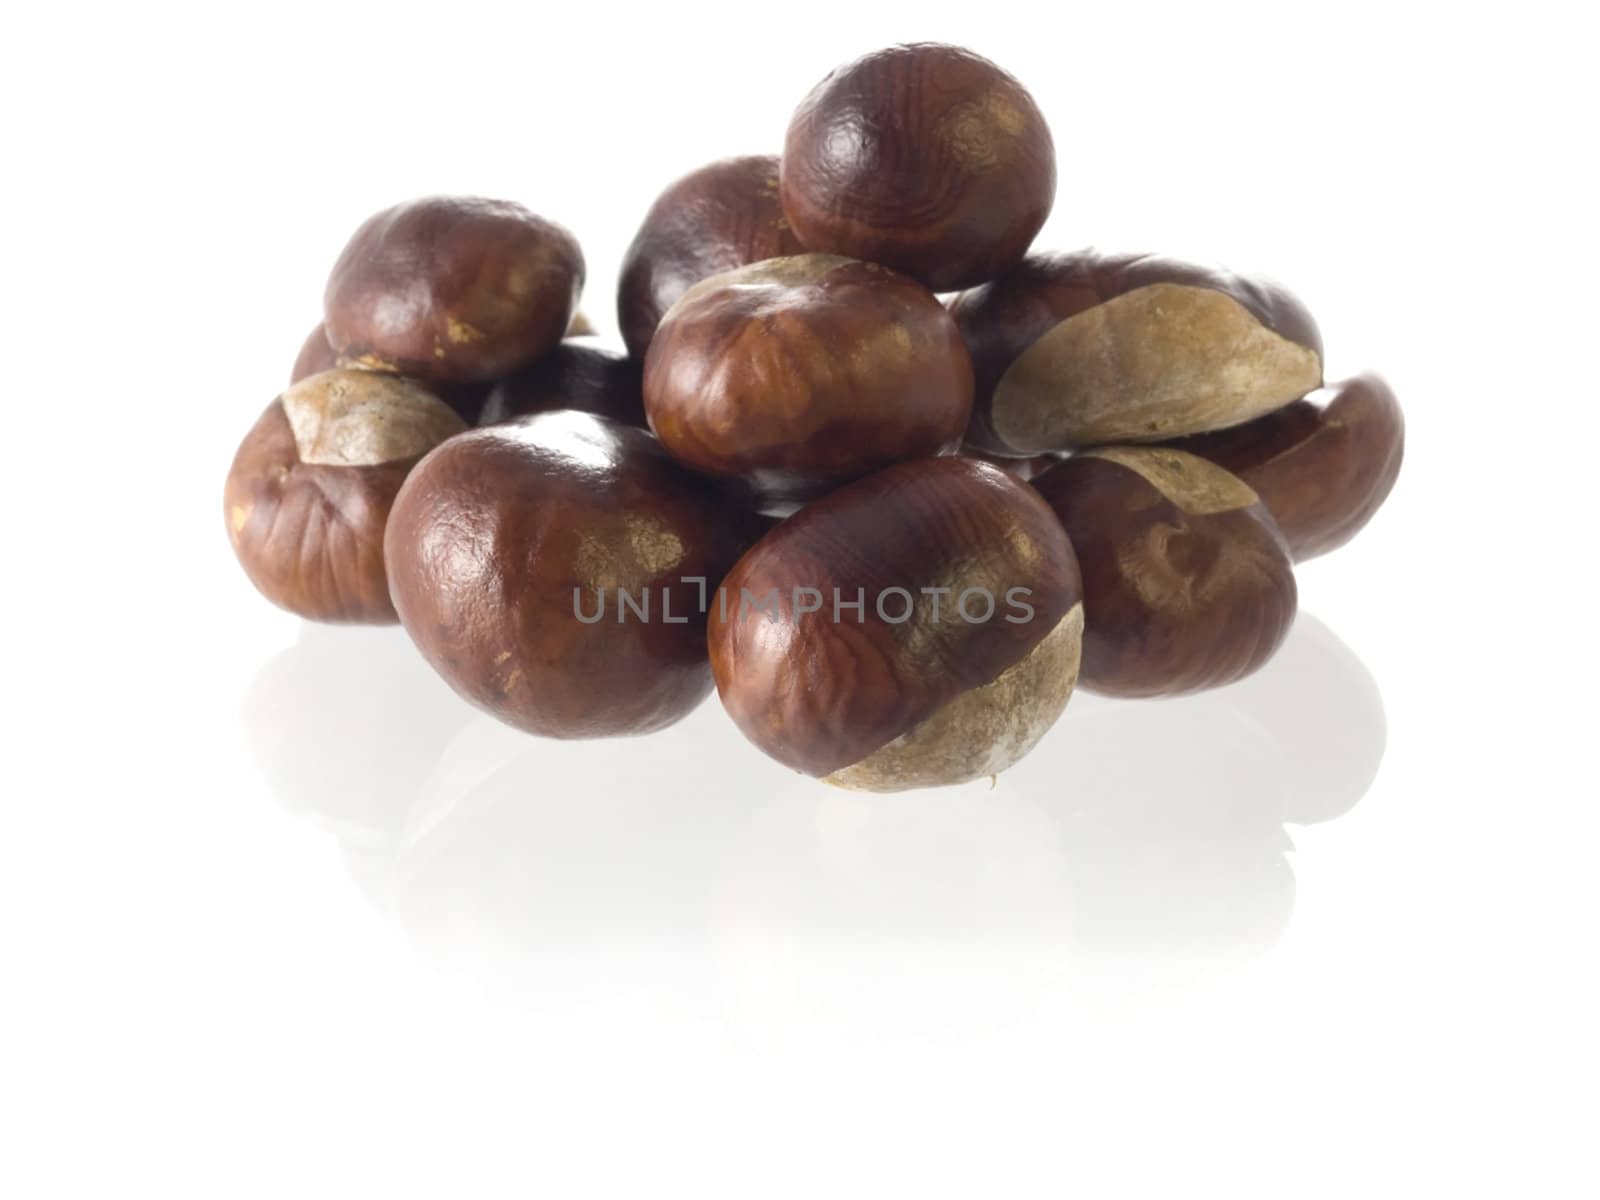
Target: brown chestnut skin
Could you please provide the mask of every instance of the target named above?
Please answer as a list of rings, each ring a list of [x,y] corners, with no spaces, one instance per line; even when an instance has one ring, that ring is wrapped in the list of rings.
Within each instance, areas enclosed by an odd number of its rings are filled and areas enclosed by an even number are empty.
[[[1043,473],[1033,484],[1060,519],[1076,551],[1082,575],[1086,626],[1083,643],[1082,685],[1089,690],[1127,698],[1184,694],[1233,682],[1261,667],[1279,647],[1292,624],[1297,606],[1297,590],[1288,548],[1269,512],[1247,485],[1221,468],[1195,456],[1160,447],[1107,447],[1082,452]]]
[[[308,335],[292,369],[290,380],[291,385],[314,374],[337,367],[353,369],[380,369],[358,361],[341,359],[328,342],[324,324],[319,322]],[[431,383],[422,386],[443,401],[469,424],[477,422],[490,388],[487,383]]]
[[[836,70],[817,85],[796,110],[787,133],[780,175],[781,205],[796,236],[807,249],[880,262],[917,279],[935,291],[952,291],[991,280],[1018,264],[1051,211],[1056,187],[1055,152],[1046,120],[1023,85],[989,60],[955,46],[921,43],[880,50]]]
[[[630,355],[643,359],[662,316],[692,285],[709,276],[769,258],[800,254],[804,249],[789,228],[778,198],[779,164],[777,156],[758,155],[727,158],[701,167],[671,184],[655,201],[623,257],[616,308],[622,336]]]
[[[642,363],[617,352],[570,339],[540,360],[493,386],[482,408],[477,424],[489,425],[540,412],[571,409],[611,418],[643,428],[647,426],[642,393]]]
[[[319,321],[308,334],[293,365],[289,381],[290,386],[312,375],[340,366],[337,353],[328,341],[324,324]]]
[[[957,456],[899,463],[818,500],[769,532],[733,567],[711,607],[709,637],[712,665],[722,703],[742,732],[769,755],[795,769],[853,789],[885,791],[950,784],[996,774],[1026,754],[1062,712],[1076,679],[1083,620],[1080,580],[1072,546],[1051,511],[1028,486],[990,465]]]
[[[971,351],[977,385],[969,443],[994,453],[1028,455],[1092,445],[1165,440],[1243,423],[1306,395],[1322,382],[1322,343],[1317,326],[1304,306],[1278,283],[1164,257],[1087,251],[1033,256],[1005,277],[957,296],[949,307]]]
[[[1023,482],[1030,481],[1061,460],[1061,455],[1047,454],[1021,458],[1008,457],[969,447],[963,447],[960,452],[963,456],[985,462],[1007,472]]]
[[[643,734],[670,725],[691,711],[710,690],[703,603],[755,533],[746,515],[705,482],[676,465],[645,430],[591,414],[564,411],[539,414],[465,433],[419,463],[395,500],[385,542],[390,588],[402,623],[428,662],[461,696],[508,724],[538,735],[566,738]]]
[[[224,516],[231,544],[252,582],[272,603],[309,619],[329,622],[392,623],[398,618],[389,595],[383,558],[383,535],[391,506],[408,472],[428,450],[467,427],[457,413],[413,381],[377,371],[334,369],[303,379],[270,404],[240,445],[224,486]]]
[[[1176,441],[1170,445],[1212,461],[1237,475],[1257,492],[1281,529],[1297,563],[1339,548],[1359,533],[1385,501],[1398,478],[1404,451],[1404,416],[1393,391],[1381,376],[1369,371],[1331,385],[1257,420],[1228,429]]]
[[[434,196],[400,204],[370,217],[353,235],[330,274],[324,298],[327,339],[341,358],[435,382],[474,382],[498,379],[533,361],[558,344],[575,312],[586,273],[580,247],[568,231],[512,202],[469,197]]]
[[[934,296],[918,283],[878,265],[823,254],[771,259],[711,277],[690,289],[663,318],[646,359],[643,391],[650,425],[671,454],[697,471],[736,483],[763,504],[806,500],[897,461],[956,450],[971,414],[972,375],[967,353],[950,315]]]

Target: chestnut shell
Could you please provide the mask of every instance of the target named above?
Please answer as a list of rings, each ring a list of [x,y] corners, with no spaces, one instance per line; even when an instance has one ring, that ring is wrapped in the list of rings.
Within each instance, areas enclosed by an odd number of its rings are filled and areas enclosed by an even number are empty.
[[[566,410],[524,417],[453,438],[418,465],[396,499],[385,542],[391,590],[401,621],[425,658],[459,694],[501,720],[537,735],[591,737],[645,733],[676,722],[702,700],[711,687],[702,603],[754,534],[748,516],[703,482],[676,465],[646,431],[606,418]],[[616,589],[649,596],[651,620],[644,620],[622,606]]]
[[[1056,189],[1055,152],[1048,125],[1031,96],[1016,79],[985,58],[954,46],[921,42],[871,53],[830,73],[798,106],[787,132],[780,178],[782,206],[795,233],[805,248],[883,263],[941,292],[963,288],[997,277],[1020,261],[1050,213]]]
[[[971,411],[971,373],[966,350],[946,309],[920,284],[885,267],[832,256],[809,254],[760,262],[704,280],[683,296],[661,322],[645,363],[644,394],[650,425],[672,455],[702,473],[735,482],[763,503],[804,501],[896,461],[950,452],[958,447]]]
[[[353,235],[330,274],[324,298],[327,338],[340,358],[402,373],[426,381],[474,382],[497,379],[538,358],[559,343],[576,309],[585,271],[582,253],[569,231],[511,202],[470,197],[435,196],[402,203],[372,216]]]
[[[1152,254],[1110,253],[1087,249],[1066,253],[1032,255],[999,280],[963,292],[948,305],[971,354],[975,379],[975,400],[968,442],[984,451],[1013,456],[1074,449],[1072,444],[1018,447],[1010,443],[995,426],[994,400],[1002,379],[1022,354],[1065,320],[1144,287],[1170,285],[1215,291],[1233,300],[1267,331],[1323,357],[1321,334],[1309,311],[1294,295],[1275,281],[1239,275],[1222,269]]]
[[[624,256],[619,281],[617,311],[621,333],[630,355],[643,359],[664,313],[694,284],[707,277],[761,260],[801,253],[804,249],[790,230],[778,197],[779,161],[775,155],[730,157],[701,167],[671,184],[654,202]]]
[[[1073,548],[1051,511],[1029,487],[991,465],[948,456],[897,464],[819,499],[766,534],[729,571],[710,613],[709,643],[719,694],[732,719],[759,748],[792,768],[821,777],[857,763],[911,729],[961,693],[986,685],[1027,656],[1082,598]],[[999,606],[993,619],[973,624],[950,618],[960,592],[969,586],[987,589]],[[1005,621],[1005,594],[1013,587],[1029,588],[1030,620]],[[896,587],[910,592],[916,605],[906,623],[885,621],[877,608],[881,595],[895,617],[904,603],[887,592]],[[792,602],[796,588],[816,589],[824,596],[821,611],[800,614]],[[952,589],[935,621],[926,588]],[[832,609],[836,589],[844,605],[864,596],[862,620],[850,608]],[[776,590],[776,620],[754,608]]]
[[[1288,548],[1270,514],[1247,485],[1219,467],[1191,455],[1156,447],[1112,447],[1076,455],[1047,470],[1032,483],[1061,520],[1077,554],[1084,588],[1085,621],[1081,681],[1088,690],[1128,697],[1175,695],[1227,684],[1252,673],[1271,657],[1291,627],[1297,606],[1297,590]]]
[[[1239,476],[1257,492],[1283,532],[1296,561],[1304,561],[1341,547],[1361,530],[1386,500],[1400,473],[1404,451],[1404,416],[1393,391],[1380,375],[1369,371],[1337,383],[1259,419],[1232,428],[1174,441],[1169,445],[1212,461]]]

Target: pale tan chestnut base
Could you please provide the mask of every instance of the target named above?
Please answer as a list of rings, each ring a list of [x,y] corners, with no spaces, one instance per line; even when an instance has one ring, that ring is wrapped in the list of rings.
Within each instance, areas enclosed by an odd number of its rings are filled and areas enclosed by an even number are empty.
[[[1317,353],[1268,329],[1234,298],[1214,289],[1176,284],[1153,284],[1126,293],[1061,321],[1026,349],[1003,375],[994,393],[992,422],[997,433],[1015,450],[1029,454],[1116,442],[1160,440],[1232,426],[1271,412],[1321,386],[1322,364]]]
[[[302,463],[332,466],[369,466],[422,456],[442,441],[468,428],[460,416],[425,388],[404,377],[361,369],[336,368],[307,377],[290,387],[280,398]]]
[[[1075,605],[1032,651],[990,683],[958,696],[912,729],[856,763],[825,776],[824,782],[852,790],[884,792],[950,785],[999,774],[1025,756],[1059,718],[1070,697],[1079,672],[1084,622],[1082,604]]]

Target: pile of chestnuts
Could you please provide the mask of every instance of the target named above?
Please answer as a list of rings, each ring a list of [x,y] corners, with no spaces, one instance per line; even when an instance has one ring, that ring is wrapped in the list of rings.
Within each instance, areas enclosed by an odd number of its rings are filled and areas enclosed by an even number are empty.
[[[509,201],[431,196],[377,213],[355,232],[326,283],[324,317],[300,351],[289,384],[244,438],[224,487],[226,529],[249,578],[272,602],[314,621],[400,622],[431,666],[468,700],[517,728],[548,737],[630,736],[666,728],[716,690],[737,727],[776,761],[847,788],[890,791],[991,777],[1024,756],[1060,716],[1076,684],[1117,696],[1166,696],[1230,683],[1262,666],[1282,642],[1297,609],[1294,563],[1339,547],[1368,521],[1396,482],[1404,421],[1390,388],[1373,373],[1324,386],[1321,334],[1305,307],[1278,283],[1154,255],[1032,251],[1057,191],[1052,135],[1028,91],[992,62],[955,46],[916,43],[873,53],[827,75],[797,107],[779,157],[733,157],[692,172],[659,195],[626,253],[616,301],[625,354],[596,346],[578,312],[585,260],[569,232]]]

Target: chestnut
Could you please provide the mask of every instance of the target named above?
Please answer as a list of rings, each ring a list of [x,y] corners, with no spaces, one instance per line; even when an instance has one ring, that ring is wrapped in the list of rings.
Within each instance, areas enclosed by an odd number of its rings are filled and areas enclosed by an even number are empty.
[[[712,667],[723,704],[739,728],[763,751],[792,768],[847,788],[885,792],[950,784],[997,774],[1025,755],[1063,712],[1076,679],[1083,625],[1082,592],[1073,547],[1047,505],[1028,486],[995,467],[966,458],[943,457],[897,464],[817,500],[765,535],[730,571],[711,608],[709,639]]]
[[[339,366],[338,356],[328,341],[324,324],[319,321],[305,339],[293,365],[289,381],[291,385],[310,376]]]
[[[780,174],[780,198],[789,223],[805,248],[879,262],[916,278],[935,291],[952,291],[994,279],[1021,261],[1052,208],[1056,184],[1055,153],[1048,126],[1031,96],[1016,79],[988,60],[959,47],[924,42],[874,52],[832,72],[801,102],[788,128]]]
[[[662,316],[690,286],[709,276],[765,259],[800,254],[804,249],[791,232],[778,199],[779,162],[776,156],[757,155],[728,158],[706,165],[674,182],[656,199],[623,257],[616,310],[624,343],[632,356],[643,359]]]
[[[1087,690],[1128,697],[1174,695],[1226,684],[1250,674],[1269,659],[1291,627],[1297,606],[1297,590],[1288,548],[1268,511],[1248,486],[1221,468],[1198,457],[1166,448],[1117,446],[1085,451],[1045,471],[1033,484],[1060,519],[1076,551],[1082,578],[1086,626],[1083,642],[1082,683]]]
[[[328,341],[324,324],[319,322],[308,335],[292,368],[290,382],[294,384],[311,375],[338,367],[361,369],[376,369],[364,363],[341,359]],[[482,383],[435,383],[426,385],[427,390],[442,400],[469,424],[477,422],[489,390],[489,385]]]
[[[705,279],[685,293],[662,320],[645,362],[644,394],[649,423],[671,455],[700,472],[737,483],[764,504],[804,501],[896,461],[948,452],[958,447],[970,414],[973,378],[966,349],[946,309],[920,284],[885,267],[830,255],[808,254],[762,261]]]
[[[949,306],[971,351],[977,384],[970,442],[984,449],[1009,455],[1028,455],[1107,443],[1160,441],[1242,423],[1283,406],[1322,384],[1322,346],[1317,326],[1301,303],[1279,284],[1167,258],[1089,251],[1033,256],[1003,278],[959,295]]]
[[[450,441],[419,463],[394,503],[385,541],[390,587],[401,622],[428,662],[460,695],[506,723],[535,734],[570,738],[646,733],[666,726],[690,712],[711,689],[705,634],[705,600],[754,534],[745,516],[707,484],[675,464],[647,431],[601,416],[560,410],[474,430]]]
[[[458,414],[417,383],[393,374],[355,369],[336,369],[318,373],[291,386],[265,410],[239,447],[224,487],[224,521],[235,553],[253,583],[271,602],[309,619],[338,622],[392,623],[397,617],[388,590],[383,559],[383,535],[390,508],[407,473],[423,454],[467,427]]]
[[[586,269],[579,246],[567,230],[511,202],[470,197],[433,196],[401,204],[372,216],[357,230],[332,269],[324,297],[327,338],[340,358],[434,382],[488,382],[536,360],[559,342],[575,312]]]
[[[1046,454],[1022,458],[1004,456],[965,445],[960,451],[961,455],[982,461],[1006,471],[1024,482],[1029,481],[1062,459],[1060,455]]]
[[[539,412],[571,409],[609,417],[643,428],[646,424],[642,392],[642,364],[637,360],[605,348],[568,340],[533,364],[494,385],[482,407],[477,424],[488,425]]]
[[[1382,377],[1370,371],[1329,386],[1268,415],[1236,427],[1176,441],[1171,445],[1214,462],[1235,474],[1256,491],[1277,522],[1297,563],[1340,548],[1365,526],[1392,490],[1401,466],[1404,447],[1404,417],[1394,393]]]

